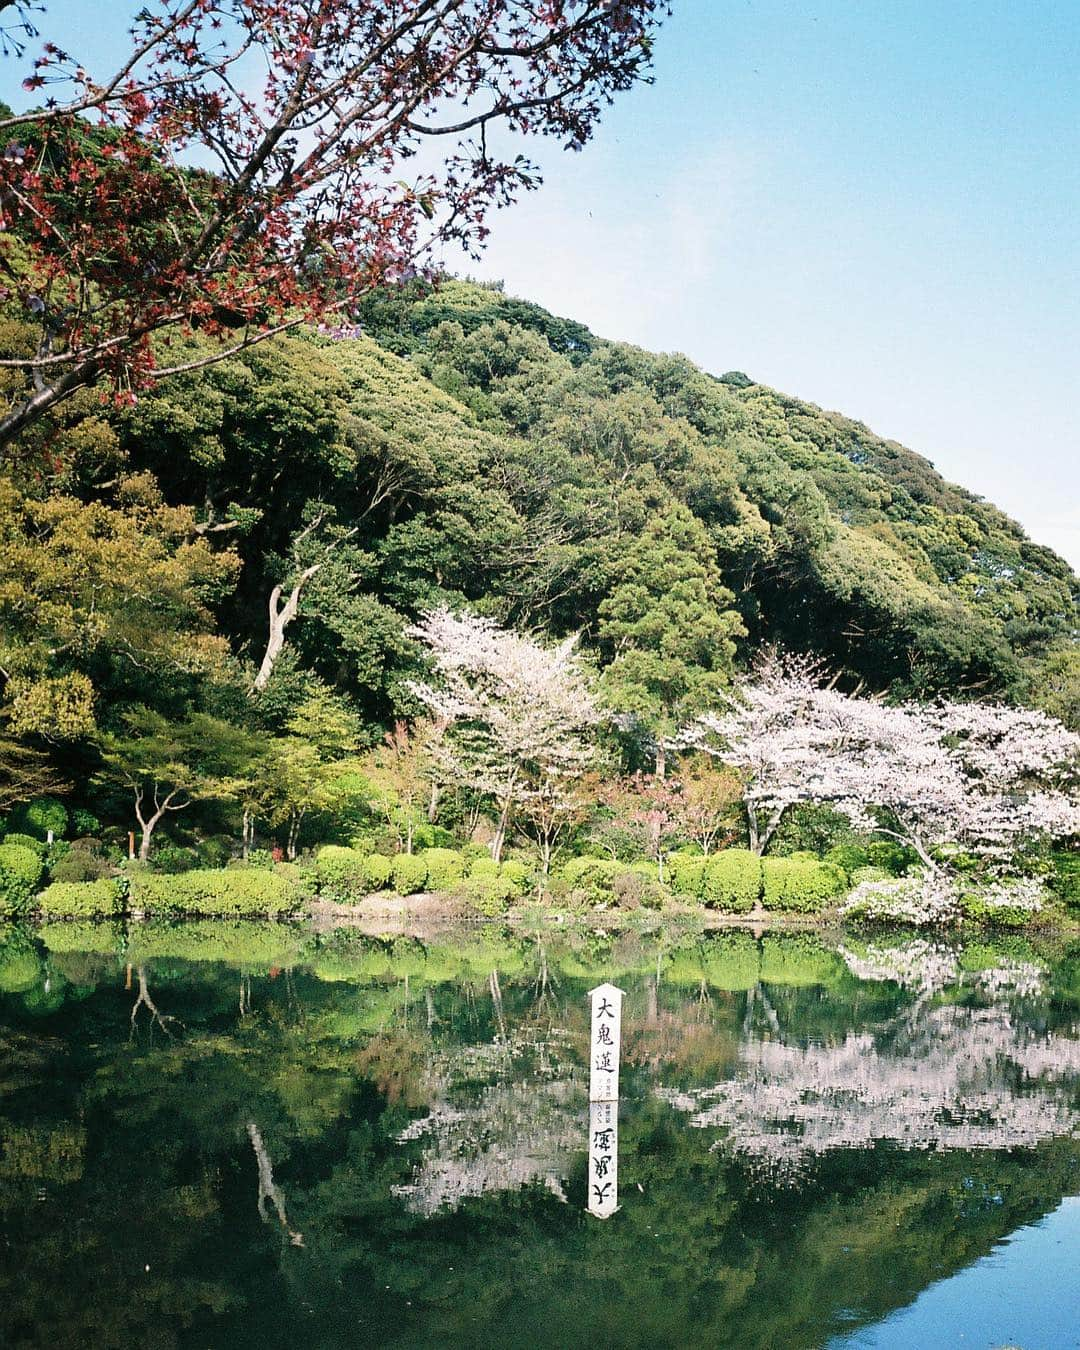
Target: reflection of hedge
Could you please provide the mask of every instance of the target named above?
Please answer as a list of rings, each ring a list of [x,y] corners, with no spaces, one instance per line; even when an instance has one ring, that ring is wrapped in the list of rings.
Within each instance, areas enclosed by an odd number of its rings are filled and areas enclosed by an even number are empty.
[[[846,975],[846,968],[841,958],[833,951],[828,950],[817,937],[807,934],[786,934],[778,936],[766,936],[761,944],[760,978],[763,982],[796,987],[837,984]]]
[[[794,854],[786,857],[768,858],[763,861],[763,898],[766,909],[803,913],[815,913],[824,908],[828,900],[843,889],[845,878],[839,868],[819,861],[810,855]]]
[[[108,923],[85,921],[47,923],[38,930],[38,936],[51,953],[77,953],[120,954],[124,944],[124,933],[120,926]]]
[[[37,907],[43,915],[53,917],[80,918],[111,915],[123,909],[123,900],[116,882],[105,878],[93,881],[75,882],[55,882],[46,888],[37,900]]]
[[[733,913],[749,912],[761,898],[762,879],[762,860],[751,851],[740,849],[727,849],[708,859],[702,875],[701,894],[706,906]]]
[[[733,991],[749,989],[757,983],[760,977],[760,957],[757,943],[749,933],[730,933],[702,944],[702,966],[704,977],[709,985],[722,990]]]
[[[222,870],[196,870],[172,876],[143,873],[134,874],[131,883],[131,908],[156,914],[197,914],[229,916],[284,913],[296,908],[296,892],[287,879],[276,872],[238,868]]]
[[[273,966],[292,966],[301,959],[305,948],[305,937],[299,930],[286,924],[252,921],[215,921],[186,922],[180,926],[158,922],[134,923],[129,930],[126,958],[133,962],[156,958],[222,962],[264,969]]]
[[[14,994],[28,992],[40,982],[42,970],[40,958],[32,944],[21,930],[13,930],[0,944],[0,993]]]

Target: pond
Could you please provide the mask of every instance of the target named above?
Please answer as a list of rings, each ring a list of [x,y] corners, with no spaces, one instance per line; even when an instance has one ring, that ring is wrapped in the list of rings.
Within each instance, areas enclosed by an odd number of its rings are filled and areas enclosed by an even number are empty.
[[[0,936],[0,1343],[6,1346],[277,1347],[929,1347],[1018,1345],[1033,1350],[1080,1345],[1080,945],[1055,939],[945,944],[899,936],[529,933],[483,927],[416,940],[265,924],[70,926]],[[589,988],[605,980],[625,990],[617,1148],[618,1210],[605,1220],[587,1213]]]

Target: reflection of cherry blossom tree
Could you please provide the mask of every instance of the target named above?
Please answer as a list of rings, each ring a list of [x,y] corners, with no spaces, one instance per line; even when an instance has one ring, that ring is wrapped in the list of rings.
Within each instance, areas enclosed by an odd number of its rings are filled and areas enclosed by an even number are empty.
[[[433,1056],[427,1073],[431,1104],[427,1115],[415,1120],[398,1135],[399,1144],[423,1141],[424,1151],[409,1182],[394,1188],[410,1210],[429,1216],[444,1207],[454,1208],[468,1197],[540,1182],[557,1197],[565,1200],[562,1183],[583,1140],[584,1089],[580,1079],[573,1078],[566,1060],[567,1037],[538,1036],[527,1028],[518,1028],[492,1045],[465,1047]]]
[[[1042,1033],[1016,1022],[1004,1005],[930,1007],[921,1002],[884,1027],[848,1033],[840,1043],[791,1044],[777,1038],[750,1042],[743,1047],[740,1070],[734,1077],[697,1091],[657,1090],[662,1098],[689,1115],[692,1127],[720,1131],[725,1146],[759,1166],[776,1179],[798,1181],[816,1157],[838,1149],[872,1148],[881,1141],[920,1150],[1028,1148],[1046,1139],[1073,1135],[1080,1127],[1075,1091],[1080,1075],[1080,1043],[1074,1034]]]

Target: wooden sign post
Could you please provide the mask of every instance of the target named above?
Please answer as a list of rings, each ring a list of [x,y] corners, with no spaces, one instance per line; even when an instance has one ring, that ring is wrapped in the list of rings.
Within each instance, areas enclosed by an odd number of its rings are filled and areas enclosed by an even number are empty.
[[[592,1006],[590,1046],[590,1100],[588,1186],[587,1211],[596,1217],[608,1218],[618,1210],[618,1110],[622,991],[611,984],[604,984],[590,991]]]
[[[621,1028],[621,1010],[623,991],[610,984],[603,984],[590,991],[588,996],[592,1001],[590,1048],[590,1102],[617,1101],[619,1093],[619,1067]]]

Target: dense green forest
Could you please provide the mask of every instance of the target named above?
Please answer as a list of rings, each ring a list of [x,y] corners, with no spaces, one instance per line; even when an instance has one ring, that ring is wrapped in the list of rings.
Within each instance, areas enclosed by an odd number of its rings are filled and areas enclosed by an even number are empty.
[[[993,506],[942,479],[926,460],[854,422],[773,391],[736,371],[713,378],[679,355],[658,355],[605,339],[492,287],[449,279],[434,291],[408,286],[369,297],[356,327],[295,332],[204,368],[197,339],[176,340],[168,356],[196,367],[119,406],[88,388],[22,435],[0,473],[0,789],[10,803],[60,784],[117,824],[129,819],[133,744],[173,761],[198,745],[203,779],[227,784],[250,739],[283,738],[294,775],[378,743],[395,720],[421,711],[406,685],[425,665],[406,627],[435,604],[467,605],[509,626],[556,637],[576,633],[621,731],[618,750],[628,768],[649,767],[650,745],[710,703],[765,643],[820,654],[845,687],[905,696],[990,697],[1041,706],[1075,726],[1080,712],[1076,575]],[[16,297],[0,322],[0,354],[23,350],[29,327]]]

